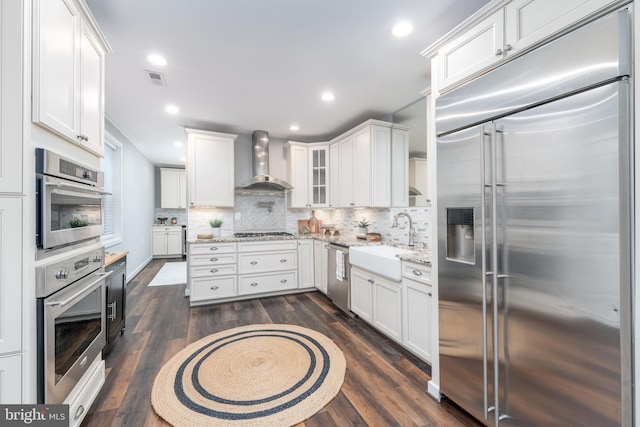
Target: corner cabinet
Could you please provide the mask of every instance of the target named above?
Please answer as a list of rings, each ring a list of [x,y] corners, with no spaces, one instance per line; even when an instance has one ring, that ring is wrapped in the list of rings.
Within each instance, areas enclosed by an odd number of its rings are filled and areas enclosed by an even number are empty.
[[[164,209],[183,209],[187,208],[186,193],[187,188],[186,183],[186,173],[184,169],[162,168],[160,170],[160,182],[161,200],[160,207]]]
[[[560,34],[563,30],[576,24],[610,5],[624,2],[608,0],[564,0],[560,2],[552,0],[513,0],[484,16],[479,16],[475,23],[464,29],[437,49],[438,61],[438,88],[441,93],[465,81],[469,77],[498,63],[504,59],[518,55]]]
[[[189,198],[188,203],[189,207],[234,207],[234,189],[235,185],[234,166],[234,145],[237,135],[190,129],[186,129],[188,136],[188,160],[187,171],[189,187],[188,192]]]
[[[104,151],[104,100],[105,56],[111,49],[97,26],[84,2],[80,0],[33,0],[33,90],[32,119],[36,123],[97,155],[102,156]]]
[[[347,208],[356,207],[391,207],[391,123],[369,120],[333,140],[330,147],[330,175],[331,179],[330,206]]]
[[[329,146],[324,143],[301,143],[290,141],[285,147],[287,166],[287,180],[294,188],[288,191],[288,208],[329,207],[329,179]]]

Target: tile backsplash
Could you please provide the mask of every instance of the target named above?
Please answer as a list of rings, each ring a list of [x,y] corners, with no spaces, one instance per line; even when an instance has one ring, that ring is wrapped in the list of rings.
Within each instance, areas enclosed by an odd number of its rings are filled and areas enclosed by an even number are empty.
[[[210,233],[209,220],[218,217],[222,218],[224,222],[221,231],[221,236],[232,236],[235,231],[286,231],[294,234],[298,234],[298,220],[311,218],[311,209],[287,209],[285,194],[273,192],[263,193],[255,192],[248,194],[235,194],[235,208],[190,208],[188,216],[188,239],[195,239],[198,233]],[[371,224],[368,232],[381,233],[383,242],[407,244],[409,239],[408,219],[400,217],[397,228],[392,228],[393,217],[401,212],[406,212],[411,216],[416,232],[415,242],[418,247],[422,245],[432,249],[431,232],[431,207],[407,207],[406,208],[328,209],[314,209],[316,217],[322,220],[324,224],[333,224],[342,235],[351,236],[358,234],[358,222],[365,217]]]

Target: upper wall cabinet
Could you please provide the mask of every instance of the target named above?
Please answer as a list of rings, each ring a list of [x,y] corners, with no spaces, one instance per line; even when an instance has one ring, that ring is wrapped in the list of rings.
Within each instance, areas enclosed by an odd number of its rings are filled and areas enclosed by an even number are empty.
[[[23,103],[22,97],[23,89],[22,45],[19,41],[22,37],[22,0],[0,0],[0,7],[0,193],[23,193],[22,169],[23,161],[22,107]]]
[[[409,159],[409,130],[394,125],[392,130],[391,149],[391,207],[405,207],[409,206],[409,175],[408,171]]]
[[[63,137],[102,157],[104,148],[104,58],[110,48],[94,21],[87,7],[82,0],[34,0],[33,21],[33,98],[32,111],[33,121]]]
[[[312,144],[305,143],[289,142],[285,147],[287,162],[287,180],[294,188],[288,191],[287,199],[289,208],[325,207],[329,206],[328,191],[328,172],[329,148],[327,144],[316,143]]]
[[[391,207],[391,123],[370,120],[342,135],[333,140],[330,149],[330,207]]]
[[[188,135],[188,158],[187,171],[189,187],[189,207],[234,207],[234,145],[237,135],[189,129],[185,129]]]
[[[166,209],[183,209],[187,208],[186,193],[187,188],[186,183],[186,173],[184,169],[165,168],[161,168],[160,173],[161,183],[160,187],[161,193],[161,200],[160,207]]]
[[[442,92],[464,81],[469,77],[505,59],[519,54],[538,45],[603,8],[614,3],[621,3],[621,0],[565,0],[561,1],[549,0],[515,0],[508,2],[503,2],[504,6],[496,10],[473,25],[438,47],[435,53],[433,48],[427,49],[426,54],[438,53],[438,89]]]

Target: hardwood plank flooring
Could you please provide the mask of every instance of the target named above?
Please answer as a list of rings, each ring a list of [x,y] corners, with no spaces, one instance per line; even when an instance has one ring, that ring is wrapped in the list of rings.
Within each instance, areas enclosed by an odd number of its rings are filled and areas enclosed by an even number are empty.
[[[426,394],[427,383],[430,379],[430,366],[360,320],[350,318],[336,308],[323,294],[316,292],[258,299],[191,308],[188,299],[184,297],[184,285],[148,287],[147,285],[167,260],[153,260],[127,285],[127,309],[126,330],[118,339],[106,361],[106,382],[84,421],[82,426],[168,426],[165,422],[153,412],[150,402],[150,393],[157,371],[176,353],[187,345],[206,336],[226,329],[257,323],[280,323],[293,324],[313,329],[331,338],[343,351],[348,364],[343,386],[338,395],[328,405],[297,427],[364,426],[482,426],[476,420],[450,402],[437,403]]]

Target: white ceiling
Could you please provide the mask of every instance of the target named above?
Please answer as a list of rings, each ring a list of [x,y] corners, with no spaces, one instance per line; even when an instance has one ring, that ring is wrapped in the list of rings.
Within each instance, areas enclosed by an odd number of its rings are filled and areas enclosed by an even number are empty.
[[[308,142],[328,140],[369,118],[383,118],[420,98],[420,92],[429,86],[429,62],[419,53],[485,4],[487,0],[124,0],[86,0],[113,50],[106,61],[106,113],[111,121],[158,165],[180,165],[186,153],[186,127],[233,133],[248,134],[257,129],[267,130],[272,137]],[[390,35],[389,28],[400,19],[412,21],[414,32],[401,40]],[[144,70],[163,72],[167,87],[153,85]],[[146,58],[150,53],[160,53],[169,61],[166,66],[151,65]],[[333,90],[337,98],[331,104],[320,100],[324,90]],[[163,110],[168,103],[177,105],[181,112],[173,117]],[[288,129],[293,122],[301,127],[296,133]],[[182,141],[185,146],[176,148],[173,141]]]

